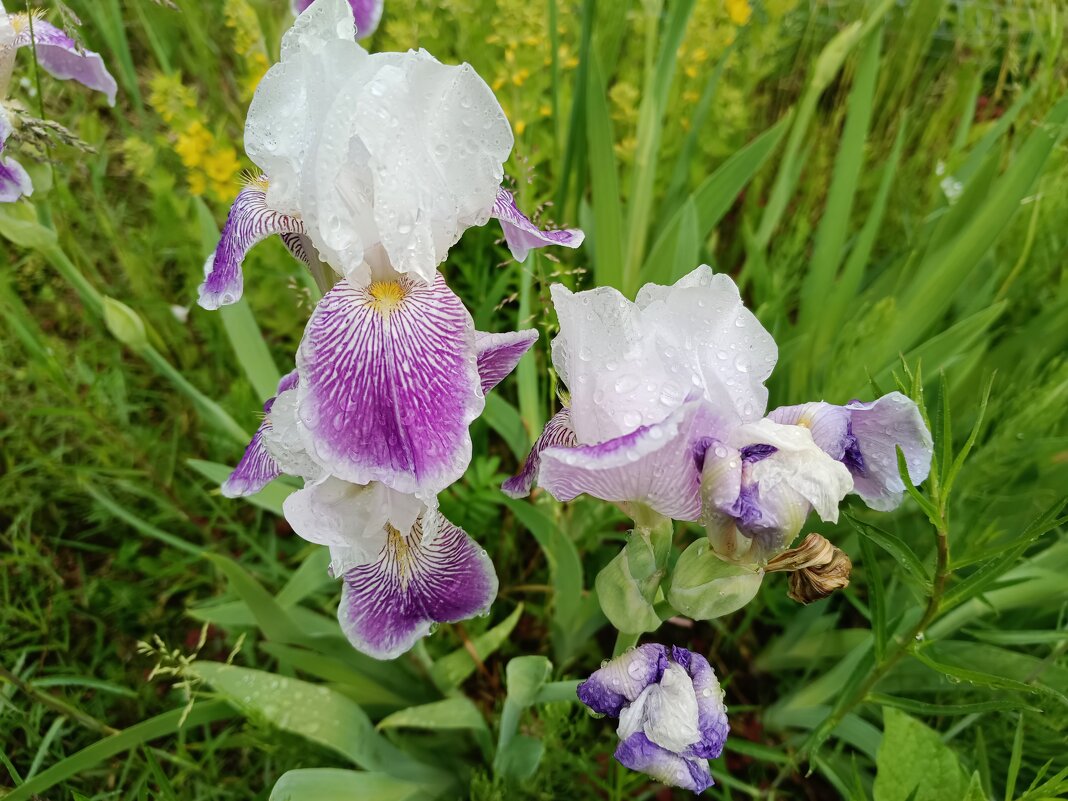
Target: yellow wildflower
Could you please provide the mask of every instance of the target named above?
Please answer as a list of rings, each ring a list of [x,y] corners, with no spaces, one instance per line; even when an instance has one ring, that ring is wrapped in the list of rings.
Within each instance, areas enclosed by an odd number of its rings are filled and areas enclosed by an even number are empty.
[[[190,193],[196,196],[201,196],[205,194],[206,188],[206,178],[201,172],[193,172],[187,175],[188,188]]]
[[[211,149],[213,142],[213,136],[199,121],[195,121],[179,134],[174,149],[181,159],[184,166],[188,169],[196,168],[203,162],[205,154]]]
[[[164,121],[169,124],[184,119],[197,104],[196,91],[184,85],[179,74],[169,74],[158,73],[150,79],[149,103],[157,112]]]
[[[726,10],[730,19],[735,25],[742,26],[746,25],[749,21],[752,14],[752,10],[748,0],[725,0]]]
[[[517,120],[514,125],[515,133],[520,136],[524,133],[527,123],[522,120]]]
[[[206,155],[203,160],[203,169],[208,178],[216,185],[221,184],[231,188],[240,169],[240,164],[234,147],[228,147],[217,148],[212,152]]]

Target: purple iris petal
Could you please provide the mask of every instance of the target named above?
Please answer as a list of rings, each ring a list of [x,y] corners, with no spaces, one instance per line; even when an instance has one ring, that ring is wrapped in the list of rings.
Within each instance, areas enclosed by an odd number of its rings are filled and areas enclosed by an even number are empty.
[[[701,734],[701,740],[690,748],[686,755],[702,759],[714,759],[720,755],[728,735],[729,727],[726,708],[723,702],[723,694],[714,671],[704,656],[677,646],[672,646],[672,658],[685,669],[692,680],[698,704],[698,724]]]
[[[483,393],[487,393],[509,374],[516,366],[522,357],[539,337],[536,329],[527,329],[519,331],[506,333],[496,333],[476,332],[475,343],[477,354],[477,365]]]
[[[675,753],[651,741],[643,732],[639,731],[632,734],[624,740],[620,742],[615,752],[615,758],[627,768],[644,773],[665,784],[682,788],[700,794],[714,783],[706,760],[688,758]]]
[[[606,501],[643,503],[658,513],[680,520],[695,520],[700,514],[700,474],[692,457],[693,448],[708,428],[703,402],[685,404],[660,423],[640,427],[631,433],[594,445],[581,445],[574,448],[548,448],[541,453],[539,484],[560,501],[569,501],[584,493]]]
[[[848,451],[854,466],[847,462],[854,477],[854,489],[870,508],[885,511],[895,508],[900,504],[905,488],[899,474],[896,449],[899,445],[904,454],[910,480],[917,485],[927,478],[930,468],[933,444],[931,435],[915,403],[900,392],[892,392],[872,402],[853,401],[844,407],[850,412],[850,433],[855,439],[855,448]]]
[[[33,43],[38,63],[54,77],[65,80],[72,79],[90,88],[104,93],[107,97],[109,105],[114,106],[117,92],[117,84],[97,53],[80,48],[76,42],[63,31],[38,16],[33,17],[31,38],[31,23],[26,14],[12,15],[11,20],[16,32],[14,47],[19,48]]]
[[[270,482],[281,475],[282,471],[274,458],[267,449],[264,440],[264,435],[271,427],[270,418],[265,416],[234,470],[221,486],[220,490],[223,495],[230,498],[247,496],[259,492]],[[278,395],[296,386],[298,381],[298,372],[295,369],[281,378],[276,390]],[[271,397],[264,403],[263,410],[266,416],[271,412],[277,395]]]
[[[752,463],[763,459],[774,454],[778,450],[774,446],[765,444],[755,444],[742,447],[740,452],[743,463]]]
[[[348,0],[354,16],[358,40],[371,36],[379,26],[384,4],[383,0]],[[293,0],[292,7],[294,14],[299,14],[308,8],[315,0]]]
[[[492,213],[501,223],[507,245],[514,259],[519,262],[523,262],[531,249],[552,245],[558,245],[570,248],[577,248],[584,239],[584,232],[579,229],[540,229],[517,208],[513,194],[502,187],[498,192]]]
[[[377,480],[400,492],[432,496],[461,476],[470,460],[471,444],[468,427],[485,406],[476,364],[474,328],[469,314],[439,273],[431,285],[405,277],[358,287],[342,279],[319,302],[307,326],[296,358],[302,382],[298,388],[298,410],[310,451],[330,474],[359,485]]]
[[[507,495],[514,498],[523,497],[529,493],[539,473],[541,461],[541,453],[548,448],[574,448],[577,444],[574,431],[571,425],[570,410],[566,406],[549,420],[527,457],[520,472],[502,484],[502,491]]]
[[[12,126],[2,105],[0,105],[0,202],[13,202],[24,196],[32,194],[33,189],[31,179],[22,166],[16,160],[2,157],[6,141],[13,131]]]
[[[667,649],[661,644],[646,644],[629,651],[606,663],[578,687],[577,692],[580,701],[596,713],[618,717],[623,707],[632,702],[650,685],[659,681],[668,664]]]
[[[342,629],[355,648],[378,659],[391,659],[405,652],[436,623],[458,621],[486,612],[497,593],[498,582],[491,563],[485,552],[464,533],[432,510],[405,535],[390,527],[377,561],[350,569],[343,575],[344,587],[338,614]]]
[[[205,281],[200,285],[198,302],[201,307],[211,310],[236,302],[241,297],[243,289],[242,263],[250,248],[272,234],[292,233],[299,234],[305,231],[300,219],[268,209],[266,202],[266,179],[262,177],[241,190],[235,199],[222,232],[220,241],[214,253],[208,257],[205,266]]]

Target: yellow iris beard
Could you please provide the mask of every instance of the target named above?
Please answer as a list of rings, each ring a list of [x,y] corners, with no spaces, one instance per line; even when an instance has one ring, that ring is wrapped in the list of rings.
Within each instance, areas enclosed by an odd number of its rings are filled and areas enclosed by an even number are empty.
[[[367,290],[370,300],[371,307],[377,312],[386,316],[399,307],[407,295],[406,289],[397,281],[375,281],[370,284]]]

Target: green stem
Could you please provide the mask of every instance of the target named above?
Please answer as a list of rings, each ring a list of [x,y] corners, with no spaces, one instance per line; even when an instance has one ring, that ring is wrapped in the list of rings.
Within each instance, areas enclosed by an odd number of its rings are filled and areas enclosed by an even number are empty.
[[[613,658],[620,656],[630,648],[635,646],[640,635],[635,633],[617,632],[617,636],[613,652]]]

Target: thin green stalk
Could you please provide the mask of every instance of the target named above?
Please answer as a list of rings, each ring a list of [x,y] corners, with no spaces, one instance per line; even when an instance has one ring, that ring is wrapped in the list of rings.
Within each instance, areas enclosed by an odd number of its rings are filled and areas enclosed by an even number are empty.
[[[103,735],[116,735],[120,730],[111,727],[76,708],[59,698],[41,691],[6,668],[0,665],[0,679],[13,685],[35,702],[52,709],[62,715],[91,730]]]

